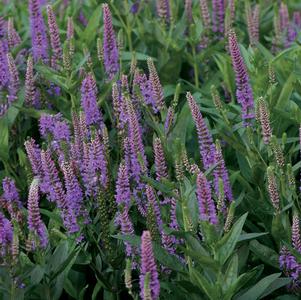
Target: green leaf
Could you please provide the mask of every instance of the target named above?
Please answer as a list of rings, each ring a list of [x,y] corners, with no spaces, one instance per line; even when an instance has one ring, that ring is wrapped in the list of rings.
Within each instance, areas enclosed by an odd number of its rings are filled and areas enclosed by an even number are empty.
[[[224,279],[222,287],[223,291],[227,291],[228,288],[234,284],[235,281],[236,283],[238,272],[238,255],[236,254],[235,253],[229,263],[224,276]]]
[[[215,255],[217,260],[223,265],[233,252],[238,241],[244,224],[247,217],[248,213],[247,213],[240,217],[238,221],[234,224],[229,233],[228,233],[216,244]]]
[[[99,281],[98,281],[95,286],[93,290],[92,297],[91,299],[94,300],[98,299],[97,296],[99,292],[103,286],[103,284]]]
[[[240,238],[239,236],[238,242],[246,241],[248,240],[255,239],[259,237],[264,236],[270,233],[266,232],[263,232],[265,233],[249,233],[240,235]]]
[[[209,282],[208,281],[201,273],[194,269],[192,269],[191,272],[192,279],[195,284],[199,286],[201,290],[203,290],[206,295],[207,295],[209,299],[213,300],[220,299],[219,294],[219,290],[215,283],[214,285]]]
[[[293,91],[293,86],[296,79],[296,78],[293,72],[288,78],[283,86],[282,90],[277,103],[276,106],[277,109],[283,109],[284,107],[288,105],[291,95]]]
[[[260,268],[261,267],[258,267],[254,268],[249,272],[243,274],[239,276],[235,283],[230,287],[228,289],[225,295],[224,300],[231,300],[233,299],[233,295],[235,294],[249,282],[258,272]]]
[[[219,268],[219,264],[218,262],[213,260],[210,256],[206,256],[196,252],[189,249],[183,248],[185,247],[180,247],[180,248],[184,253],[190,257],[203,268],[210,268],[216,272],[218,272]]]
[[[77,298],[78,293],[77,291],[70,280],[67,278],[64,283],[64,289],[69,295],[75,299]]]
[[[32,285],[36,285],[40,283],[43,278],[45,271],[43,267],[37,264],[30,274],[30,282]]]
[[[268,247],[262,244],[255,240],[254,240],[250,242],[249,247],[250,251],[251,251],[257,255],[259,259],[263,261],[264,263],[274,267],[275,268],[279,269],[279,256],[275,251]]]
[[[141,238],[139,236],[133,235],[125,235],[117,234],[119,235],[114,235],[111,237],[115,238],[125,241],[129,243],[134,246],[139,247],[141,244]]]
[[[261,299],[267,296],[276,290],[282,287],[286,286],[291,282],[291,278],[278,278],[269,286],[260,298]]]
[[[263,294],[268,290],[269,286],[277,280],[281,275],[281,273],[276,273],[266,277],[261,280],[246,292],[242,295],[237,298],[237,300],[255,300],[260,299]]]
[[[153,243],[153,250],[155,258],[160,262],[160,264],[169,268],[172,270],[179,272],[184,272],[185,269],[183,265],[176,256],[170,254],[158,244],[157,243]]]
[[[8,161],[9,155],[9,144],[8,146],[9,136],[8,123],[5,117],[4,117],[0,119],[0,158],[4,161]]]

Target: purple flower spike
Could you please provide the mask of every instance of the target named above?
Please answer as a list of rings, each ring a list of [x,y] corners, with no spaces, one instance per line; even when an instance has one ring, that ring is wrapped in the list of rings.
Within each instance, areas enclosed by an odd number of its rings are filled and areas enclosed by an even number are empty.
[[[149,287],[151,294],[151,300],[155,300],[159,298],[160,290],[160,283],[158,278],[158,274],[156,265],[153,252],[151,236],[149,231],[144,231],[141,238],[142,239],[141,244],[141,258],[140,281],[140,295],[143,300],[150,299],[145,297],[144,291],[145,281],[145,277],[148,272],[149,275]]]
[[[20,221],[21,216],[20,213],[20,209],[22,206],[19,194],[15,185],[15,182],[11,179],[7,177],[5,178],[4,178],[2,182],[3,190],[3,199],[5,200],[7,208],[12,220],[15,220]]]
[[[149,80],[151,84],[153,92],[153,96],[155,100],[156,108],[159,112],[164,106],[164,97],[163,90],[156,68],[152,59],[148,57],[147,61],[149,72]]]
[[[88,126],[91,125],[97,125],[101,127],[102,121],[103,123],[102,115],[97,105],[97,89],[96,82],[92,74],[91,73],[86,76],[82,83],[81,90],[81,104],[85,113],[86,123]]]
[[[140,0],[136,0],[132,5],[130,9],[130,12],[135,15],[136,14],[138,13],[140,4]]]
[[[62,166],[61,167],[64,177],[65,181],[66,195],[66,200],[68,207],[72,209],[77,217],[78,216],[79,216],[82,209],[83,193],[77,178],[76,177],[71,166],[69,162],[63,162]]]
[[[30,187],[28,199],[28,226],[31,236],[30,240],[31,244],[31,251],[35,250],[37,248],[46,248],[48,241],[47,233],[45,224],[42,222],[39,209],[39,190],[38,179],[34,179]]]
[[[7,219],[5,217],[2,213],[1,211],[0,214],[0,254],[1,258],[2,258],[7,255],[9,255],[11,251],[11,247],[13,239],[13,230],[11,222]]]
[[[14,59],[10,53],[8,53],[7,56],[8,67],[9,75],[9,84],[8,88],[9,92],[8,99],[8,103],[9,105],[14,102],[17,98],[17,94],[20,86],[19,76],[18,72]]]
[[[27,67],[25,81],[25,103],[29,106],[33,106],[34,102],[35,92],[36,92],[34,82],[33,64],[33,60],[31,56],[29,56],[27,62]]]
[[[106,72],[109,78],[110,79],[111,79],[118,73],[119,69],[119,62],[118,64],[119,57],[117,43],[114,30],[113,27],[112,21],[112,17],[108,4],[103,4],[102,9],[103,7],[103,16],[104,30],[103,45],[104,63]]]
[[[165,23],[169,24],[171,20],[170,5],[169,0],[157,0],[156,6],[158,15]]]
[[[24,144],[27,154],[28,158],[30,162],[32,171],[35,176],[41,176],[42,172],[41,155],[41,151],[38,145],[36,144],[34,139],[32,138],[27,141]]]
[[[11,179],[7,177],[5,177],[2,182],[3,190],[3,196],[6,201],[15,202],[19,205],[17,206],[21,206],[20,197],[19,199],[19,194],[15,185],[15,182]]]
[[[100,137],[97,133],[96,136],[92,139],[90,147],[90,164],[92,168],[93,168],[95,173],[99,174],[99,180],[101,184],[103,189],[107,189],[109,181],[108,175],[107,162],[105,155],[105,151],[104,144],[100,141]]]
[[[203,25],[205,30],[209,30],[211,25],[211,20],[208,5],[207,0],[200,0],[200,6],[202,19]]]
[[[228,171],[225,165],[225,162],[222,153],[221,148],[219,144],[217,144],[215,154],[215,161],[217,165],[214,171],[214,185],[215,191],[219,198],[221,194],[219,183],[219,179],[221,179],[223,183],[223,187],[226,200],[230,203],[233,199],[231,184],[230,183]]]
[[[32,48],[34,61],[37,61],[41,59],[46,63],[48,60],[48,43],[45,24],[43,18],[41,11],[41,5],[39,0],[29,0],[29,10],[31,29]]]
[[[260,7],[259,5],[255,5],[254,9],[252,10],[249,4],[246,4],[246,15],[247,19],[248,31],[250,43],[252,46],[256,45],[257,42],[258,44],[259,38],[259,24],[260,10],[259,12]]]
[[[238,103],[242,106],[242,117],[245,126],[250,126],[255,116],[254,113],[254,105],[253,92],[250,83],[250,79],[239,48],[236,35],[234,30],[230,30],[229,35],[229,48],[231,56],[233,68],[236,76],[236,95]]]
[[[48,200],[56,203],[59,208],[66,208],[65,197],[65,193],[61,181],[59,177],[58,171],[53,160],[52,161],[50,150],[45,150],[47,151],[42,150],[41,153],[41,158],[40,158],[42,166],[42,173],[40,176],[41,180],[40,187],[41,191],[49,195]]]
[[[4,40],[0,40],[0,87],[4,87],[8,84],[9,80],[8,64],[7,59],[7,54],[8,48],[7,50],[7,45]]]
[[[11,17],[8,21],[7,35],[8,39],[8,44],[10,49],[11,49],[17,46],[21,43],[21,39],[19,35],[15,29],[14,27],[12,18]]]
[[[146,75],[144,74],[140,74],[138,69],[137,69],[134,74],[133,84],[135,87],[135,85],[139,86],[141,94],[142,94],[144,102],[148,105],[151,105],[153,109],[153,110],[156,114],[158,112],[156,102],[154,98],[154,95],[151,81],[147,79]],[[139,97],[135,95],[137,98]]]
[[[218,222],[215,205],[211,196],[211,192],[210,185],[205,176],[201,171],[197,176],[196,189],[196,193],[199,206],[199,210],[200,218],[203,221],[207,221],[211,223],[212,224],[217,224]]]
[[[203,162],[203,164],[206,170],[212,166],[215,162],[215,145],[213,144],[213,140],[209,130],[197,105],[197,104],[194,99],[190,92],[188,92],[187,95],[187,99],[196,127],[197,131],[200,150],[200,152]]]
[[[163,231],[163,223],[160,210],[159,204],[156,198],[156,195],[154,190],[151,186],[147,185],[146,186],[146,194],[148,202],[148,206],[151,207],[155,215],[156,221],[157,224],[156,224],[160,234],[162,235]]]
[[[50,39],[52,49],[51,66],[56,70],[58,66],[58,62],[61,60],[62,56],[62,50],[58,27],[53,9],[51,5],[48,5],[47,7],[48,23]]]
[[[117,179],[116,188],[116,194],[115,198],[118,205],[124,205],[127,207],[129,207],[131,199],[131,192],[130,187],[128,170],[127,165],[123,162],[122,162],[119,167],[118,175]]]
[[[219,32],[220,36],[223,36],[224,32],[224,23],[225,11],[225,7],[224,0],[212,0],[212,9],[213,15],[212,13],[213,24],[213,28],[212,26],[213,32]]]
[[[55,115],[46,114],[42,114],[39,120],[39,127],[41,135],[45,138],[49,135],[53,136],[54,141],[58,142],[62,141],[69,142],[70,140],[70,129],[67,123],[62,119],[62,115],[59,113]]]
[[[185,0],[185,11],[187,19],[189,23],[192,23],[193,19],[192,14],[192,0]]]
[[[295,249],[300,253],[301,253],[301,244],[300,227],[300,223],[299,216],[296,214],[295,213],[293,217],[292,228],[292,244]]]
[[[168,176],[167,167],[165,159],[164,152],[161,141],[159,138],[155,138],[154,143],[154,152],[155,160],[156,176],[156,180],[159,181],[163,178],[167,178]]]
[[[287,5],[282,2],[280,6],[279,12],[280,22],[280,29],[283,33],[284,32],[288,29],[289,23],[289,14]]]
[[[129,143],[131,151],[131,170],[132,174],[135,178],[135,180],[140,181],[140,175],[146,172],[147,168],[147,164],[142,137],[142,131],[138,119],[137,115],[134,109],[133,104],[130,99],[126,99],[127,103],[128,125],[129,129],[128,131]]]
[[[119,221],[121,226],[121,230],[122,234],[127,235],[133,235],[134,233],[134,228],[129,216],[128,208],[126,207],[124,207],[122,212],[120,213],[119,217]],[[127,257],[131,257],[134,253],[133,254],[133,249],[131,245],[127,242],[124,242],[126,247],[126,253]]]
[[[67,30],[67,40],[70,41],[73,37],[74,39],[74,26],[72,17],[68,17]]]

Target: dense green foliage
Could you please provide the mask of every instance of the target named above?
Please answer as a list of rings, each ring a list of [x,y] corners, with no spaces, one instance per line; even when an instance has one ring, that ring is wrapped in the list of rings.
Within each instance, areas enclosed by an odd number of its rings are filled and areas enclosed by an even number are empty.
[[[56,16],[63,51],[56,68],[41,60],[33,60],[34,84],[40,95],[39,107],[26,103],[26,78],[27,60],[32,54],[32,45],[28,1],[11,0],[0,2],[1,23],[12,18],[15,29],[21,37],[21,43],[9,50],[16,64],[20,82],[17,98],[0,119],[0,180],[9,177],[15,181],[22,203],[18,218],[13,218],[4,195],[0,200],[0,214],[13,225],[13,240],[8,251],[3,231],[7,230],[0,217],[0,299],[140,299],[139,277],[141,272],[140,246],[142,231],[151,231],[153,250],[160,282],[160,299],[224,299],[249,300],[262,299],[295,300],[300,298],[301,278],[301,241],[299,223],[301,211],[299,186],[300,160],[299,126],[301,122],[301,25],[296,31],[295,39],[287,46],[285,41],[287,32],[281,32],[280,41],[275,48],[276,24],[281,16],[280,5],[271,1],[235,1],[235,18],[230,21],[230,9],[226,5],[225,14],[226,29],[235,29],[241,55],[249,75],[255,104],[253,126],[244,126],[236,93],[237,83],[228,44],[228,31],[220,38],[204,25],[199,1],[192,1],[192,21],[187,16],[187,9],[183,0],[171,0],[171,20],[169,24],[157,15],[155,1],[140,0],[138,12],[133,13],[133,1],[62,0],[50,1]],[[104,187],[100,185],[95,195],[84,195],[82,201],[89,219],[86,223],[84,213],[79,219],[80,230],[71,235],[62,219],[61,207],[50,201],[47,193],[40,193],[39,204],[41,218],[47,229],[48,242],[46,247],[28,248],[29,232],[29,191],[38,180],[23,143],[33,137],[41,149],[50,151],[65,191],[67,187],[63,164],[54,149],[55,138],[49,134],[42,137],[39,120],[42,115],[60,113],[71,129],[72,143],[76,138],[74,117],[84,110],[82,84],[89,73],[95,79],[98,91],[97,103],[103,115],[104,126],[99,134],[106,163],[108,182]],[[128,112],[135,111],[140,127],[132,136],[141,135],[148,169],[138,179],[144,188],[137,193],[146,201],[152,202],[145,186],[153,192],[163,220],[161,230],[157,218],[156,205],[147,203],[147,214],[142,216],[136,197],[136,178],[130,177],[131,192],[129,214],[135,232],[126,235],[118,224],[118,216],[125,208],[115,201],[117,191],[118,171],[126,156],[124,140],[130,133],[132,121],[121,129],[114,105],[114,89],[117,85]],[[225,201],[225,182],[218,177],[220,193],[213,187],[218,162],[206,169],[200,149],[193,112],[187,101],[187,91],[192,94],[212,136],[216,151],[220,149],[225,166],[228,170],[234,201]],[[109,4],[119,51],[119,71],[110,79],[107,74],[103,54],[104,27],[102,6],[105,1]],[[143,91],[135,82],[135,68],[149,75],[150,61],[154,62],[164,93],[164,105],[156,113],[145,101]],[[211,192],[218,219],[217,225],[200,217],[197,187],[200,170],[211,184]],[[255,7],[256,2],[259,6],[259,40],[250,46],[250,31],[247,20],[247,10]],[[84,193],[86,183],[80,167],[73,166],[73,158],[67,144],[60,143],[64,159],[68,161]],[[160,141],[167,170],[165,178],[158,179],[154,150],[156,138]],[[279,263],[284,249],[293,257],[300,270],[296,277]],[[172,205],[161,204],[167,199],[175,200],[178,229],[170,227]],[[92,144],[100,129],[89,125],[89,132],[81,142],[85,145]],[[301,3],[292,0],[286,1],[291,21],[294,12],[301,11]],[[67,40],[67,23],[71,16],[74,26],[74,36]],[[163,243],[162,233],[178,242],[170,246]],[[5,102],[8,91],[0,85],[0,101]],[[125,245],[131,245],[136,251],[133,256],[126,255]],[[141,168],[145,167],[142,153],[137,153],[137,160]],[[174,117],[167,130],[165,124],[171,109]],[[265,126],[270,126],[272,134],[265,143]],[[41,11],[47,25],[47,11],[44,3]],[[205,47],[200,47],[205,36],[208,40]],[[146,275],[145,290],[150,289]],[[0,34],[1,42],[6,39],[6,34]],[[74,53],[70,53],[70,42],[74,47]],[[82,14],[87,19],[86,25],[81,18]]]

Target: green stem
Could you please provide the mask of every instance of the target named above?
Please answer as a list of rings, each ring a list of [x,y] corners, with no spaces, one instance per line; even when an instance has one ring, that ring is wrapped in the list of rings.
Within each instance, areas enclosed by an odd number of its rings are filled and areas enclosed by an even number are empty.
[[[185,232],[191,231],[188,229],[190,228],[189,224],[188,213],[188,209],[186,205],[181,201],[182,206],[183,220],[184,224],[184,228]],[[186,259],[188,264],[188,268],[190,276],[191,278],[192,274],[192,261],[189,255],[186,255]],[[189,250],[189,248],[190,248],[188,244],[186,244],[186,249]]]
[[[193,61],[194,72],[195,84],[196,88],[199,88],[199,75],[196,56],[196,51],[194,45],[192,45],[192,49]]]
[[[15,294],[15,284],[13,280],[12,281],[12,282],[10,294],[10,298],[11,300],[15,300],[16,299]]]

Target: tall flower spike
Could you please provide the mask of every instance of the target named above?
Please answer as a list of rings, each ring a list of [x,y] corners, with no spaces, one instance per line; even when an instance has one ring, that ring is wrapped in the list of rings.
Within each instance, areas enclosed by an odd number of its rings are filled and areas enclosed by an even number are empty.
[[[124,205],[129,208],[131,197],[131,192],[130,187],[128,170],[127,165],[123,162],[122,162],[119,167],[118,175],[116,185],[116,194],[115,198],[118,205]]]
[[[156,106],[156,108],[159,112],[164,106],[164,97],[163,90],[156,68],[152,59],[148,57],[147,61],[149,72],[149,79],[151,83],[153,92],[153,97],[154,95]]]
[[[156,3],[157,13],[160,19],[161,18],[165,23],[169,24],[171,20],[171,18],[170,5],[169,0],[156,0]]]
[[[2,182],[3,192],[3,197],[6,202],[7,208],[12,220],[20,221],[21,219],[21,213],[20,209],[22,206],[20,199],[20,197],[16,187],[15,182],[11,179],[7,177],[5,177]]]
[[[58,62],[61,60],[62,56],[62,50],[58,27],[53,9],[51,5],[48,5],[47,7],[48,23],[50,39],[52,49],[51,66],[56,70],[58,66]]]
[[[96,174],[99,174],[99,182],[100,182],[103,189],[107,189],[109,181],[108,174],[106,155],[105,147],[103,142],[100,141],[100,137],[97,133],[94,138],[91,141],[89,157],[90,155],[90,162],[91,166],[95,171]]]
[[[190,92],[188,92],[187,95],[187,99],[195,124],[197,130],[199,146],[200,148],[200,152],[205,169],[209,168],[214,164],[215,160],[215,145],[213,144],[213,140],[209,130],[197,105],[197,104],[194,99]]]
[[[81,104],[85,113],[86,124],[89,126],[90,125],[94,125],[102,127],[102,115],[97,105],[97,89],[96,82],[92,74],[90,72],[85,78],[82,83],[81,88]]]
[[[225,4],[224,0],[212,0],[212,16],[213,26],[212,28],[213,32],[219,32],[221,36],[223,35],[224,31],[224,26],[225,8]]]
[[[65,181],[66,195],[66,200],[68,204],[68,206],[72,208],[75,213],[75,215],[79,216],[82,210],[82,207],[83,193],[77,178],[74,173],[72,167],[69,162],[63,162],[61,166],[61,169],[63,173]]]
[[[9,48],[11,49],[20,44],[21,43],[21,39],[19,35],[15,29],[13,23],[13,19],[11,18],[9,18],[8,23],[7,33],[8,41]]]
[[[42,150],[40,157],[42,168],[42,173],[40,176],[40,188],[42,192],[48,194],[47,198],[49,201],[56,202],[59,208],[63,209],[66,207],[66,203],[65,194],[61,181],[59,177],[58,171],[53,160],[52,161],[50,150]]]
[[[217,224],[218,222],[215,205],[212,198],[211,193],[210,185],[205,176],[201,171],[197,176],[196,187],[196,192],[199,208],[200,220],[209,222],[212,224]]]
[[[236,20],[235,19],[235,0],[228,0],[228,4],[229,8],[232,21]]]
[[[158,112],[157,105],[154,92],[153,91],[152,83],[151,80],[148,80],[146,75],[144,74],[140,74],[139,70],[137,68],[134,73],[134,77],[133,82],[134,90],[135,92],[135,87],[138,86],[143,97],[142,101],[144,101],[147,105],[151,105],[155,114]],[[138,93],[134,93],[135,98],[138,99],[140,95]]]
[[[200,0],[200,4],[201,14],[203,25],[205,30],[209,30],[211,25],[211,19],[208,6],[207,0]]]
[[[223,183],[223,186],[225,197],[230,203],[233,199],[231,184],[230,183],[228,171],[225,165],[225,162],[222,153],[221,147],[218,141],[216,144],[215,159],[215,161],[217,165],[214,171],[214,184],[215,190],[217,195],[220,196],[222,192],[220,189],[219,179],[221,179]]]
[[[163,147],[161,142],[160,138],[155,138],[154,143],[154,147],[153,145],[154,150],[155,162],[156,176],[156,180],[159,181],[163,178],[167,178],[168,176],[167,168],[165,159]]]
[[[156,198],[156,195],[154,190],[151,186],[147,185],[146,186],[146,194],[148,202],[148,207],[153,211],[154,215],[157,229],[158,229],[160,235],[162,235],[163,231],[163,221],[162,221],[160,209],[159,204]],[[151,224],[154,225],[156,225],[155,224]]]
[[[192,0],[185,0],[185,11],[187,19],[189,23],[192,23],[193,19],[192,14]]]
[[[70,41],[73,37],[74,39],[74,28],[73,21],[72,17],[68,17],[67,28],[67,40]]]
[[[122,211],[119,216],[119,219],[121,227],[121,231],[123,235],[133,235],[134,233],[134,228],[129,215],[128,208],[126,207],[125,206],[122,210]],[[129,257],[130,257],[134,254],[133,251],[132,245],[125,241],[126,252],[126,256]]]
[[[30,187],[28,199],[28,225],[30,233],[31,250],[33,251],[37,248],[46,248],[48,241],[47,233],[45,224],[43,223],[40,215],[39,206],[39,189],[38,180],[34,179],[31,184]]]
[[[160,283],[158,278],[158,274],[156,265],[153,252],[151,236],[149,231],[143,231],[141,239],[141,258],[140,281],[140,295],[143,300],[150,299],[145,297],[144,291],[144,287],[146,274],[149,274],[149,286],[151,293],[151,300],[155,300],[159,298],[160,290]]]
[[[7,59],[7,45],[4,40],[0,40],[0,87],[4,87],[8,84],[9,80],[8,64]]]
[[[28,106],[32,106],[34,104],[35,90],[34,81],[33,64],[33,60],[31,56],[29,56],[27,61],[27,65],[25,81],[25,102]]]
[[[279,213],[280,209],[280,202],[277,184],[273,169],[272,167],[268,167],[267,171],[268,185],[268,190],[270,198],[271,201],[273,206],[276,211],[276,213]]]
[[[222,101],[220,97],[219,93],[217,89],[213,84],[211,87],[211,95],[215,108],[219,111],[221,111],[223,107]]]
[[[119,57],[117,43],[115,33],[113,27],[112,21],[112,17],[108,4],[103,4],[102,8],[103,10],[104,35],[103,38],[103,46],[104,62],[105,70],[109,78],[109,79],[113,79],[114,76],[118,73],[119,69],[119,63],[118,61]]]
[[[300,253],[301,253],[301,244],[300,227],[300,222],[299,217],[297,213],[296,212],[293,216],[292,229],[292,244],[295,249]]]
[[[31,29],[32,48],[34,61],[37,61],[41,59],[45,62],[47,62],[48,58],[48,43],[46,29],[45,25],[41,11],[41,5],[39,0],[29,0],[29,10]]]
[[[9,90],[8,99],[8,103],[9,105],[17,99],[17,95],[20,85],[19,76],[18,72],[14,59],[10,53],[8,53],[7,56],[8,65],[9,75],[9,84],[8,88]]]
[[[74,30],[73,19],[70,17],[68,17],[67,30],[67,37],[69,52],[70,59],[72,58],[75,50],[74,47],[74,40],[73,42],[74,36]]]
[[[255,5],[254,9],[252,10],[249,2],[246,2],[246,14],[248,29],[248,31],[250,43],[253,47],[259,40],[259,5]]]
[[[270,123],[269,112],[266,103],[263,98],[261,98],[258,100],[259,110],[259,117],[262,129],[262,132],[263,140],[265,144],[269,144],[271,139],[272,133],[271,126],[270,128]]]
[[[36,144],[34,139],[32,138],[28,140],[24,143],[24,144],[27,154],[27,156],[30,162],[32,171],[35,176],[41,176],[42,174],[41,154],[41,151],[38,145]]]
[[[287,5],[282,2],[281,3],[279,11],[280,23],[280,28],[281,32],[285,32],[288,28],[289,24],[289,14]]]
[[[147,164],[142,137],[141,129],[136,112],[134,109],[133,104],[130,99],[126,99],[127,103],[128,127],[128,135],[130,144],[131,154],[131,171],[134,176],[136,180],[140,181],[140,175],[146,172],[147,168]]]
[[[0,253],[1,259],[5,256],[10,254],[11,250],[11,247],[13,239],[13,230],[11,222],[3,215],[1,211],[0,212]]]
[[[238,103],[242,106],[242,118],[245,126],[250,126],[252,121],[255,117],[254,112],[254,105],[253,92],[250,83],[249,76],[247,72],[247,69],[244,63],[238,44],[236,35],[234,30],[230,30],[229,35],[229,48],[231,56],[233,68],[236,76],[236,95]]]

